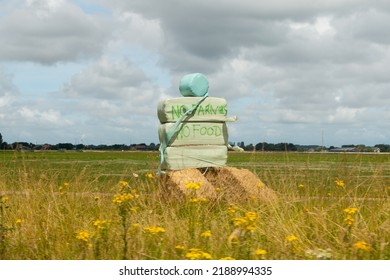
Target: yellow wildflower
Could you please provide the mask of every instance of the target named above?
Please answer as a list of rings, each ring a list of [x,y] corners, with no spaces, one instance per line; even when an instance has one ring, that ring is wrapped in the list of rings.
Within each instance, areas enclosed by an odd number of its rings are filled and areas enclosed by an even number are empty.
[[[341,187],[341,188],[345,186],[345,184],[343,180],[341,180],[337,179],[336,181],[335,179],[335,183],[337,187]]]
[[[189,248],[189,252],[187,252],[185,256],[187,259],[194,260],[207,260],[212,259],[212,258],[211,254],[208,253],[203,251],[200,249],[195,248],[191,248],[190,250]]]
[[[4,204],[8,202],[9,198],[6,196],[0,196],[1,199],[0,202]]]
[[[298,238],[296,236],[292,235],[288,236],[284,239],[289,242],[293,242],[298,241]]]
[[[212,236],[211,230],[207,230],[207,231],[201,233],[200,236],[204,238],[208,238]]]
[[[256,255],[266,255],[267,253],[267,251],[263,249],[256,249],[255,252]]]
[[[133,223],[132,226],[134,228],[139,228],[140,226],[140,224],[138,223]]]
[[[355,220],[352,215],[348,215],[344,218],[344,222],[348,225],[353,225],[355,221]]]
[[[123,187],[129,186],[129,183],[126,181],[121,180],[119,183],[120,186]]]
[[[176,244],[175,249],[179,251],[184,251],[185,250],[185,246],[183,245],[177,245]]]
[[[248,231],[254,231],[256,229],[256,225],[254,224],[250,224],[248,225],[244,228]]]
[[[231,216],[233,216],[237,211],[238,207],[234,205],[230,206],[229,206],[227,210],[228,214]]]
[[[154,177],[152,173],[147,173],[146,176],[148,179],[153,179]]]
[[[257,214],[254,212],[246,212],[245,215],[245,217],[239,217],[233,218],[233,222],[234,226],[238,227],[244,230],[250,231],[254,231],[256,229],[256,225],[255,221],[257,217]]]
[[[16,219],[15,223],[16,225],[20,225],[25,222],[24,221],[23,219]]]
[[[194,202],[192,203],[201,202],[206,202],[207,200],[207,198],[190,198],[189,202]]]
[[[165,233],[165,229],[161,227],[155,226],[150,226],[148,227],[144,227],[144,230],[149,233],[153,235],[156,235],[160,233]]]
[[[360,250],[365,251],[369,251],[371,248],[366,242],[362,241],[358,241],[352,245],[354,246],[354,247]]]
[[[94,196],[94,201],[98,202],[100,200],[100,196]]]
[[[235,218],[233,219],[234,223],[234,226],[240,226],[238,227],[245,226],[247,224],[247,220],[245,218],[241,218],[237,217],[239,218]]]
[[[344,212],[351,215],[356,213],[358,210],[358,208],[352,207],[348,208],[347,208],[343,210]]]
[[[214,189],[216,192],[220,192],[221,190],[221,188],[217,187]]]
[[[119,204],[127,202],[135,198],[138,198],[138,195],[134,195],[126,193],[124,194],[115,194],[113,197],[112,201]]]
[[[93,225],[99,230],[101,230],[107,228],[108,225],[108,221],[106,220],[98,220],[100,219],[96,220],[93,223]]]
[[[202,183],[202,182],[195,183],[193,182],[186,182],[185,184],[185,188],[190,189],[198,190],[201,187]]]
[[[261,188],[265,186],[264,183],[260,182],[259,182],[255,185],[259,188]]]
[[[89,231],[85,230],[81,230],[77,232],[76,233],[76,239],[86,242],[88,242],[90,237],[90,235]]]
[[[245,214],[245,218],[250,221],[255,221],[257,217],[257,213],[253,212],[246,212]]]
[[[219,259],[220,260],[235,260],[235,259],[229,256],[228,257],[224,257]]]
[[[299,184],[298,187],[299,189],[303,189],[304,188],[304,184]]]

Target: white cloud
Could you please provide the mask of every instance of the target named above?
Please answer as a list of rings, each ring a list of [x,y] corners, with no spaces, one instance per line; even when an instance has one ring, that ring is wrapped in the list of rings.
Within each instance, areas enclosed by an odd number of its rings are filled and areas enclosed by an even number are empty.
[[[18,114],[24,122],[28,122],[33,123],[37,125],[55,125],[62,126],[65,124],[69,123],[68,121],[64,120],[61,116],[59,112],[51,109],[46,111],[42,111],[37,109],[33,109],[26,107],[22,107],[18,110]]]
[[[4,61],[31,61],[46,64],[51,64],[63,61],[73,61],[85,58],[96,57],[102,52],[109,34],[110,25],[108,21],[102,17],[87,15],[79,8],[70,2],[64,1],[56,1],[41,0],[37,1],[28,1],[26,6],[21,7],[6,15],[0,17],[0,36],[7,39],[0,46],[0,58]]]

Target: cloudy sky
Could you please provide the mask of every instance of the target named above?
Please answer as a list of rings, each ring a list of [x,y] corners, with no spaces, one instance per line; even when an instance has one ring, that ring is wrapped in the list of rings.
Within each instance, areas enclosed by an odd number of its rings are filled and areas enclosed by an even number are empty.
[[[159,124],[156,111],[158,101],[170,98],[180,97],[179,81],[185,74],[199,72],[206,75],[210,83],[209,96],[227,98],[229,116],[238,115],[238,121],[229,125],[229,140],[255,144],[259,142],[307,144],[322,144],[322,134],[325,146],[348,144],[390,144],[390,0],[328,0],[324,1],[302,0],[239,0],[198,0],[194,1],[170,0],[0,0],[0,132],[6,142],[20,141],[55,144],[62,142],[90,144],[103,144],[158,143],[157,131]]]

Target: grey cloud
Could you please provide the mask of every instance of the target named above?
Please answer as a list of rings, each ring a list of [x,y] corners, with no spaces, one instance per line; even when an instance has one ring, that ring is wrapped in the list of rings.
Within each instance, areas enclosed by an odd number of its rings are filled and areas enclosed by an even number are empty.
[[[68,95],[77,97],[84,96],[95,97],[105,99],[117,99],[126,98],[130,90],[133,90],[141,87],[144,83],[148,81],[144,73],[140,70],[132,66],[129,61],[125,58],[115,61],[108,58],[102,58],[91,66],[78,74],[75,74],[69,82],[64,85],[64,90]]]
[[[104,19],[96,16],[92,17],[83,13],[79,8],[67,2],[62,2],[61,6],[56,9],[48,10],[43,10],[39,7],[29,6],[22,8],[0,18],[0,36],[8,39],[0,45],[0,59],[4,61],[31,61],[46,64],[51,64],[62,61],[72,61],[85,58],[97,56],[101,53],[104,46],[105,40],[109,35],[110,24]]]

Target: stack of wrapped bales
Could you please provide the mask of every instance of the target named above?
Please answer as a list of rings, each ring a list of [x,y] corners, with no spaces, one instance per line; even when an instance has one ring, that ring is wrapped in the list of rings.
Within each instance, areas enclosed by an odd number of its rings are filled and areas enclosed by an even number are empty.
[[[225,166],[227,159],[228,133],[226,122],[227,120],[227,107],[226,100],[222,98],[208,97],[208,81],[206,77],[199,73],[195,73],[184,76],[181,80],[179,88],[183,97],[164,100],[158,104],[157,114],[161,124],[158,131],[160,143],[160,155],[161,159],[160,166],[161,170],[180,170],[190,168],[199,168],[217,166]]]

